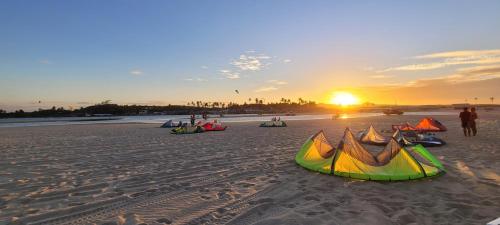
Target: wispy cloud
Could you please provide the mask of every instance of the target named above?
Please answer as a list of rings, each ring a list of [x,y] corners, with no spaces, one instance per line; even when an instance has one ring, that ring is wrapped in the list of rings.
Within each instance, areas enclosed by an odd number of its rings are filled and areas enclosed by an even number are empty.
[[[255,92],[267,92],[277,90],[278,88],[274,86],[268,86],[266,87],[262,87],[258,89],[255,90]]]
[[[394,84],[358,87],[350,90],[363,96],[368,101],[378,103],[394,103],[395,100],[400,104],[447,104],[464,102],[464,99],[471,99],[475,97],[480,97],[480,102],[489,103],[487,99],[491,96],[496,96],[496,91],[500,85],[500,77],[486,80],[474,80],[464,81],[457,75],[451,75],[429,79],[421,79],[413,81],[405,85],[401,84],[394,85]]]
[[[231,61],[231,65],[235,66],[241,70],[244,71],[258,71],[262,69],[266,66],[270,64],[270,62],[263,62],[270,59],[271,59],[271,57],[263,54],[256,55],[252,55],[242,54],[238,59]]]
[[[443,63],[430,63],[428,64],[415,64],[402,66],[396,67],[392,67],[377,71],[379,73],[387,72],[392,71],[413,71],[430,70],[444,67],[447,65]]]
[[[200,82],[208,81],[207,80],[207,79],[202,78],[198,77],[196,78],[187,78],[183,80],[187,81]]]
[[[462,76],[464,80],[485,80],[500,77],[500,64],[495,64],[497,65],[479,66],[463,68],[462,68],[458,70],[458,75]]]
[[[238,79],[240,78],[239,73],[228,70],[220,70],[220,72],[225,78],[230,79]]]
[[[492,50],[479,50],[459,51],[452,51],[435,53],[424,55],[416,56],[415,58],[419,59],[438,58],[453,58],[474,57],[482,57],[490,55],[496,56],[500,55],[500,49],[494,49]]]
[[[42,59],[38,61],[40,64],[53,64],[53,62],[47,59]]]
[[[284,63],[286,64],[292,62],[292,60],[290,59],[284,59],[283,62]]]
[[[271,83],[277,85],[285,85],[289,83],[285,81],[275,80],[269,80],[266,82]]]
[[[370,77],[370,78],[377,79],[383,79],[395,77],[391,75],[373,75],[371,76]]]
[[[376,72],[380,73],[392,71],[413,71],[430,70],[442,68],[449,66],[460,65],[478,65],[493,64],[500,63],[500,49],[496,49],[492,50],[487,50],[465,51],[455,51],[435,53],[413,57],[416,59],[425,59],[440,60],[437,62],[433,62],[427,63],[406,65],[387,68]]]
[[[434,86],[439,86],[435,84],[455,84],[487,80],[498,78],[500,78],[500,65],[496,65],[492,66],[482,66],[474,67],[459,69],[457,73],[449,75],[431,78],[427,78],[414,80],[409,82],[405,86],[413,87]]]
[[[208,66],[202,65],[204,66],[201,66],[202,69],[208,69]]]
[[[142,70],[138,69],[133,69],[129,71],[130,74],[136,76],[140,76],[144,74]]]

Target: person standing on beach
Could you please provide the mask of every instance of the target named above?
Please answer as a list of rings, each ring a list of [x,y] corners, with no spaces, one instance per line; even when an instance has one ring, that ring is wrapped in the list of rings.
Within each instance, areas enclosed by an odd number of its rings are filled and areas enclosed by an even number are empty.
[[[191,126],[194,126],[195,122],[195,114],[192,114],[190,118]]]
[[[464,107],[463,111],[459,114],[459,116],[461,120],[461,125],[463,129],[464,135],[467,136],[471,136],[471,129],[469,125],[469,122],[471,118],[471,111],[470,113],[467,107]]]
[[[476,108],[474,107],[472,107],[471,110],[471,115],[469,121],[469,127],[471,128],[473,136],[476,136],[477,132],[477,129],[475,120],[478,119],[478,116],[476,112]]]

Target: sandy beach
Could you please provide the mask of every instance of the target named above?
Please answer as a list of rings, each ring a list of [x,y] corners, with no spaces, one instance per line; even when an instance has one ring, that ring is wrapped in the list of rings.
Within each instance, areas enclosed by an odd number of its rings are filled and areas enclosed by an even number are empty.
[[[408,121],[416,124],[423,116],[386,116],[333,120],[290,121],[287,128],[260,128],[257,122],[229,123],[227,131],[185,135],[171,135],[168,129],[158,128],[159,124],[106,124],[0,128],[0,224],[263,224],[485,224],[500,216],[500,113],[479,112],[479,135],[464,139],[457,116],[433,116],[448,127],[449,131],[436,134],[447,142],[445,147],[427,148],[442,161],[447,171],[445,175],[429,179],[401,182],[379,182],[355,180],[311,172],[297,165],[294,160],[295,154],[309,136],[322,129],[332,143],[338,143],[346,126],[357,132],[373,124],[377,130],[390,129],[390,125]]]

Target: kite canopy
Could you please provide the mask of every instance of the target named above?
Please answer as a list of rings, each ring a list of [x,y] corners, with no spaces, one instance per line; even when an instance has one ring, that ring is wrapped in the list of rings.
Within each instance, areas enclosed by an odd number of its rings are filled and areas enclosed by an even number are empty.
[[[175,123],[171,120],[169,120],[166,122],[162,125],[161,124],[161,128],[167,128],[180,127],[182,124],[181,125],[179,121],[179,123]]]
[[[260,124],[260,127],[285,127],[288,125],[283,121],[267,121]]]
[[[361,134],[359,138],[359,141],[366,144],[379,145],[386,145],[390,140],[390,138],[387,138],[382,135],[376,131],[376,129],[372,126],[371,126],[366,130],[361,132]]]
[[[395,139],[391,139],[384,149],[375,155],[366,150],[355,138],[349,129],[346,129],[344,136],[337,148],[334,148],[327,140],[322,130],[308,139],[297,154],[295,159],[298,164],[308,169],[322,173],[359,179],[370,180],[383,180],[387,181],[402,180],[408,180],[434,176],[444,172],[442,164],[429,152],[424,147],[420,145],[412,147],[413,152],[423,160],[419,161],[406,149],[400,146]],[[422,161],[429,161],[425,163]]]
[[[396,125],[392,125],[393,132],[394,131],[400,130],[403,131],[414,131],[417,129],[411,125],[411,124],[407,122],[404,124]]]
[[[447,131],[447,129],[443,124],[436,120],[430,117],[427,117],[423,119],[415,126],[416,130],[423,132],[440,132]]]
[[[410,144],[403,144],[406,145],[415,145],[420,144],[425,147],[436,147],[441,146],[446,144],[446,142],[439,138],[433,136],[433,135],[422,133],[417,133],[414,131],[408,131],[400,132],[398,131],[394,133],[393,137],[401,144],[401,136],[406,141],[410,142]],[[397,137],[395,136],[399,136],[399,138]]]
[[[402,146],[410,146],[415,144],[408,140],[406,138],[400,130],[399,129],[391,136]]]
[[[203,127],[205,131],[223,131],[228,127],[226,126],[222,126],[222,124],[213,122],[208,122],[201,126]]]
[[[200,126],[189,127],[187,126],[182,126],[184,127],[180,127],[173,129],[172,129],[171,133],[174,134],[188,134],[199,133],[204,132],[204,129]]]

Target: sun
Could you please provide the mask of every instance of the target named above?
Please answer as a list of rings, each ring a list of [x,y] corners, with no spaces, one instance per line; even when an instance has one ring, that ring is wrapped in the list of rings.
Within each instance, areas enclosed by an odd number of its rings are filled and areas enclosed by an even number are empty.
[[[352,94],[348,92],[337,92],[333,94],[330,100],[330,104],[334,104],[343,106],[347,106],[357,104],[359,101],[357,97]]]

